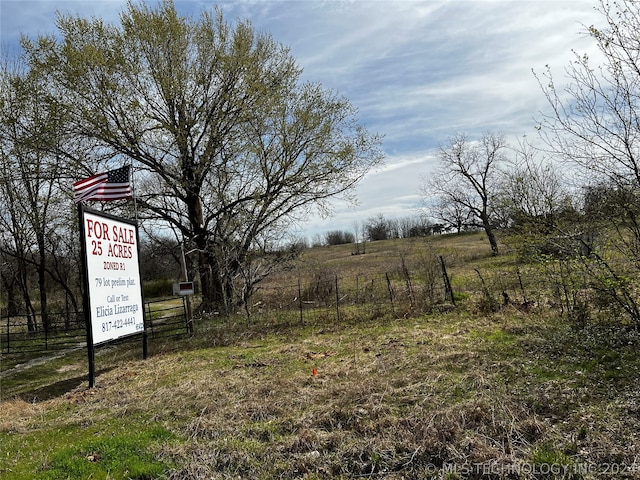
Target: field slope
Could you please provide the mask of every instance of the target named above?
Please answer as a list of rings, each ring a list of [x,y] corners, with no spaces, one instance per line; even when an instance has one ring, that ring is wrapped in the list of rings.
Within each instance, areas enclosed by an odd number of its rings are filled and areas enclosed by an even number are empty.
[[[149,361],[140,360],[138,346],[124,345],[99,350],[97,387],[87,389],[83,351],[3,373],[0,410],[0,479],[91,479],[344,478],[637,478],[640,474],[640,437],[640,403],[638,337],[611,322],[601,321],[575,326],[551,308],[539,306],[525,311],[510,304],[487,314],[477,307],[483,299],[467,289],[467,298],[451,311],[404,318],[351,319],[341,323],[320,321],[303,325],[199,322],[195,336],[154,347]],[[480,265],[484,273],[506,262],[482,256],[467,262],[461,253],[453,269],[460,286],[474,278],[473,268]],[[434,246],[451,253],[453,243]]]

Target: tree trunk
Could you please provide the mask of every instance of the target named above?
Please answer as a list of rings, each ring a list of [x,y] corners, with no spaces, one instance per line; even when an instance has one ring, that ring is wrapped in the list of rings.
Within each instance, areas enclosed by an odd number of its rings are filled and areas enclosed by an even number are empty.
[[[24,257],[18,259],[19,279],[19,287],[21,291],[25,307],[27,319],[27,327],[29,332],[34,332],[38,329],[37,318],[31,300],[29,292],[29,286],[27,266]]]
[[[44,241],[44,236],[42,232],[39,232],[38,236],[39,262],[36,267],[38,276],[38,283],[40,300],[41,320],[44,330],[49,331],[48,305],[46,287],[46,270],[45,266],[46,256]]]
[[[199,257],[199,273],[201,285],[202,302],[201,309],[206,312],[218,311],[224,308],[224,303],[223,287],[215,259],[210,253],[201,250]]]
[[[7,307],[6,314],[9,316],[17,316],[19,312],[19,301],[17,297],[16,287],[16,283],[15,279],[10,280],[12,281],[6,280],[4,281],[5,289],[7,296]]]
[[[45,277],[45,271],[43,266],[39,265],[37,268],[38,276],[38,282],[40,303],[41,319],[41,323],[46,332],[49,329],[48,306],[47,297]]]
[[[191,225],[194,236],[193,240],[199,252],[198,260],[202,299],[201,310],[205,312],[210,312],[219,311],[224,308],[224,303],[223,286],[217,262],[215,256],[211,250],[209,243],[209,238],[210,234],[205,227],[202,203],[197,192],[192,192],[187,195],[186,201]]]
[[[488,238],[492,252],[492,256],[497,256],[499,253],[497,242],[493,229],[491,225],[487,219],[483,219],[483,227]]]

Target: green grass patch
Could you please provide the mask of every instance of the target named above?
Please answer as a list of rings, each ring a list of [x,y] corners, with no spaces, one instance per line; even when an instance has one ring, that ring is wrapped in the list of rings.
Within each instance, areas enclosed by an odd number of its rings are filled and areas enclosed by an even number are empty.
[[[159,445],[171,438],[171,434],[163,428],[157,426],[141,432],[133,430],[119,435],[101,435],[89,440],[84,440],[72,447],[59,450],[53,454],[48,464],[43,468],[42,477],[47,479],[78,478],[107,479],[151,479],[156,478],[165,472],[170,465],[164,461],[160,460],[152,453],[151,448]]]
[[[533,465],[549,467],[565,467],[573,464],[573,460],[564,452],[559,450],[557,446],[545,442],[536,448],[532,453],[531,461]],[[544,471],[543,469],[539,469],[540,471]]]
[[[159,424],[145,424],[133,420],[124,424],[117,420],[99,421],[90,425],[79,425],[75,424],[57,425],[56,418],[42,418],[40,422],[40,427],[28,433],[16,431],[0,431],[0,438],[2,457],[0,464],[0,477],[17,480],[38,478],[54,480],[71,478],[120,479],[147,479],[156,478],[172,466],[172,462],[160,454],[162,447],[174,439],[174,435]],[[72,408],[56,412],[55,417],[65,419],[70,415]]]

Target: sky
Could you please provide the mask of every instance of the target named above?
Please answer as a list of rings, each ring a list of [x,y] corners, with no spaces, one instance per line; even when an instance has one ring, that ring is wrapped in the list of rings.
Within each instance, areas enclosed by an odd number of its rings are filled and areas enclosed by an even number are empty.
[[[356,189],[357,205],[337,201],[333,203],[333,215],[327,219],[315,214],[306,222],[297,225],[297,234],[311,238],[331,230],[353,230],[355,222],[361,223],[380,214],[389,219],[421,214],[423,203],[421,188],[426,178],[434,174],[438,151],[454,134],[463,133],[478,140],[484,132],[501,132],[512,146],[525,135],[530,139],[536,137],[535,122],[548,107],[532,70],[541,74],[549,65],[556,78],[556,86],[562,86],[564,69],[569,65],[575,52],[597,57],[594,43],[584,35],[585,27],[602,23],[595,0],[521,0],[501,1],[481,0],[419,1],[397,0],[259,0],[212,1],[175,0],[179,13],[197,18],[202,10],[212,11],[218,4],[228,22],[248,18],[258,31],[271,34],[275,40],[287,46],[303,71],[303,79],[315,82],[346,97],[358,109],[358,121],[369,130],[383,136],[384,165],[366,176]],[[0,0],[0,43],[4,49],[16,49],[21,33],[33,38],[40,34],[56,34],[55,12],[100,18],[109,23],[117,23],[119,13],[127,6],[124,0]],[[151,5],[156,5],[158,0],[146,0]]]

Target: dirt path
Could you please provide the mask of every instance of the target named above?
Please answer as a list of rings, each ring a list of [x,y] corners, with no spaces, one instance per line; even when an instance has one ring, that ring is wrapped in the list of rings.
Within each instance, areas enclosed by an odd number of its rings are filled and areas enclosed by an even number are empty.
[[[10,376],[18,372],[21,372],[45,363],[62,357],[71,352],[76,351],[85,347],[86,343],[82,343],[74,347],[58,351],[55,353],[31,359],[23,363],[18,364],[13,367],[6,370],[0,371],[0,379]],[[2,356],[0,356],[0,366],[2,362]]]

